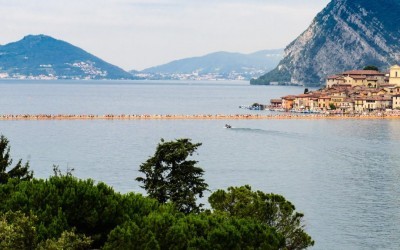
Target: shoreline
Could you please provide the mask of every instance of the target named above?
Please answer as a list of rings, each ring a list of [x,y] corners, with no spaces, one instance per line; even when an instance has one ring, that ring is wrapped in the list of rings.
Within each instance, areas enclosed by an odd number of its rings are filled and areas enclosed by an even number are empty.
[[[339,119],[348,120],[363,120],[368,119],[373,120],[382,119],[400,119],[400,113],[390,114],[380,113],[378,114],[358,114],[354,115],[342,114],[285,114],[271,115],[249,114],[229,114],[187,115],[149,115],[145,114],[139,115],[127,115],[123,114],[117,115],[113,114],[101,115],[91,115],[57,114],[58,115],[44,114],[4,115],[0,115],[0,121],[34,120],[341,120]]]

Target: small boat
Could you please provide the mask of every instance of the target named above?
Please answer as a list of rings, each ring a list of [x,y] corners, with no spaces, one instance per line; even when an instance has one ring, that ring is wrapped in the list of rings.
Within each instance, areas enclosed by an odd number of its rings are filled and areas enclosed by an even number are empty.
[[[232,126],[228,124],[225,124],[225,128],[229,129],[233,127]]]

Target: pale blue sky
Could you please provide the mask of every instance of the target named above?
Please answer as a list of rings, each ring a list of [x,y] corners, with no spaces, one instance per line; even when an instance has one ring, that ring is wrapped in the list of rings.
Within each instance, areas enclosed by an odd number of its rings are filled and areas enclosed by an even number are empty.
[[[67,41],[127,70],[132,69],[141,69],[182,58],[201,55],[221,50],[228,51],[250,53],[258,50],[280,48],[284,47],[293,40],[308,27],[315,15],[327,5],[330,0],[142,0],[0,0],[0,45],[19,40],[27,34],[46,34]]]

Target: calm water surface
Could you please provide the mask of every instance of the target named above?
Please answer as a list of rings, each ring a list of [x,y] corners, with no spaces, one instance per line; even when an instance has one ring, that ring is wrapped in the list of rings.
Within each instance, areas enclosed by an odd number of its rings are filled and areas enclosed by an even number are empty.
[[[96,121],[0,121],[0,132],[10,138],[13,158],[22,158],[30,161],[36,177],[48,177],[52,172],[52,164],[58,164],[61,169],[74,168],[76,176],[105,182],[121,192],[144,192],[134,180],[138,175],[138,166],[153,154],[159,138],[172,139],[187,137],[203,144],[195,158],[205,170],[205,178],[212,190],[248,184],[255,189],[282,194],[296,205],[297,209],[305,213],[305,222],[308,231],[316,241],[315,249],[400,249],[400,121],[296,120],[229,121],[234,129],[223,129],[224,121]],[[303,88],[251,86],[238,82],[197,83],[161,82],[40,82],[0,81],[0,113],[45,113],[104,114],[108,113],[153,114],[231,114],[249,112],[238,109],[238,105],[248,105],[255,102],[266,103],[272,98],[301,93]]]

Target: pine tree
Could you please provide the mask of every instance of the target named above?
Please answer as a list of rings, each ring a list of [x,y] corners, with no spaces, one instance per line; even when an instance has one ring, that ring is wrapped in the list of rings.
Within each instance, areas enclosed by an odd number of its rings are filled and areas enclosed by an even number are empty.
[[[198,205],[196,203],[197,196],[202,197],[208,186],[202,177],[204,172],[202,168],[196,166],[197,161],[186,159],[193,154],[202,143],[193,144],[189,139],[179,139],[175,141],[165,142],[162,140],[158,145],[155,154],[140,166],[140,172],[144,173],[145,177],[138,177],[136,180],[145,184],[141,187],[146,190],[150,197],[156,199],[161,203],[165,203],[169,201],[173,202],[176,206],[178,210],[185,213],[196,212],[200,211],[202,204]]]
[[[0,184],[4,184],[7,183],[8,179],[13,178],[14,178],[22,180],[28,180],[32,179],[33,175],[33,171],[29,171],[29,162],[26,162],[23,166],[22,162],[21,158],[16,165],[9,170],[7,170],[11,167],[12,163],[12,159],[10,157],[10,148],[8,139],[2,135],[0,137]]]

